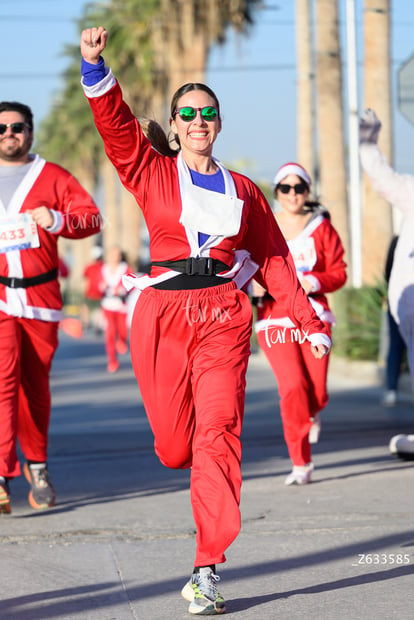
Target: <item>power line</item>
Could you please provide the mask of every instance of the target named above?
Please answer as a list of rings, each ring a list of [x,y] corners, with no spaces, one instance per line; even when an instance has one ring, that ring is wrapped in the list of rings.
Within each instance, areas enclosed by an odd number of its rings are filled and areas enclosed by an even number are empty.
[[[293,64],[256,65],[244,66],[226,66],[206,67],[206,71],[209,73],[240,73],[244,72],[273,71],[291,71],[296,70],[296,64],[292,63]],[[64,78],[64,70],[60,73],[9,73],[0,73],[0,79],[9,80],[51,79]],[[394,66],[400,66],[403,61],[399,60],[392,60],[391,64]],[[357,64],[362,66],[362,61]],[[191,68],[186,69],[191,73]]]
[[[12,21],[18,21],[22,24],[36,22],[36,21],[45,22],[59,22],[63,23],[68,21],[76,21],[79,17],[72,17],[44,15],[34,14],[36,15],[27,15],[25,12],[25,15],[0,15],[1,22]],[[296,21],[291,19],[271,20],[264,20],[262,21],[256,16],[251,27],[255,27],[260,20],[261,26],[283,26],[294,27]],[[414,22],[412,21],[397,22],[393,22],[393,28],[411,28],[414,26]],[[343,25],[343,20],[339,20],[339,24]],[[51,2],[55,2],[55,0],[50,0]]]
[[[232,73],[242,72],[273,71],[296,70],[296,64],[287,64],[285,65],[266,65],[244,66],[214,67],[207,67],[207,72],[222,73],[234,72]],[[50,73],[18,73],[14,72],[13,74],[0,73],[0,79],[14,80],[15,79],[23,80],[30,79],[53,79],[64,76],[62,74]],[[191,72],[191,68],[187,68],[187,72]]]
[[[24,17],[20,16],[0,16],[0,19],[2,23],[9,21],[13,22],[17,21],[21,24],[37,22],[45,23],[43,22],[56,23],[66,23],[69,21],[75,22],[76,18],[72,17],[56,16],[56,17],[48,15],[49,16],[33,15],[27,15],[27,13]]]
[[[62,74],[50,73],[51,74],[46,73],[42,74],[43,73],[31,73],[27,74],[23,73],[16,73],[10,74],[0,73],[0,79],[15,80],[44,79],[54,79],[59,78],[64,76]]]

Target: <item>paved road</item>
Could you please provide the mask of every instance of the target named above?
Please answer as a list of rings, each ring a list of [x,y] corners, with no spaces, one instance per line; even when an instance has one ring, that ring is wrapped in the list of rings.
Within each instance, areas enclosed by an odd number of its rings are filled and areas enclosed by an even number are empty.
[[[50,439],[50,468],[59,497],[55,509],[38,514],[27,505],[27,483],[20,477],[12,485],[12,515],[0,517],[1,562],[0,567],[0,618],[20,620],[170,620],[190,618],[179,592],[191,572],[194,552],[194,527],[190,509],[188,472],[168,470],[160,465],[153,453],[152,438],[127,354],[123,359],[120,373],[107,375],[102,341],[93,335],[80,341],[63,336],[53,369],[53,414]],[[414,561],[414,463],[395,459],[388,454],[387,444],[392,434],[414,430],[414,409],[410,397],[393,410],[378,405],[381,391],[375,376],[363,366],[349,368],[333,363],[330,379],[331,400],[324,413],[321,440],[314,450],[314,483],[305,487],[284,487],[284,480],[291,467],[281,434],[276,383],[262,355],[252,355],[249,369],[245,419],[242,502],[243,531],[227,552],[228,562],[220,567],[221,589],[228,603],[228,619],[290,620],[411,619]]]

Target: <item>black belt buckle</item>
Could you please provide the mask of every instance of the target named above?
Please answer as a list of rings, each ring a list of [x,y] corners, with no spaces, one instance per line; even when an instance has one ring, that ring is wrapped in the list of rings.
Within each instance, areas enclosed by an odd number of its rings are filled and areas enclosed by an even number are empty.
[[[16,288],[17,288],[16,282],[16,278],[15,277],[11,277],[9,283],[9,287],[13,289]]]
[[[201,257],[195,258],[190,256],[186,261],[186,271],[187,275],[207,275],[211,276],[214,272],[214,263],[212,258],[208,257]]]

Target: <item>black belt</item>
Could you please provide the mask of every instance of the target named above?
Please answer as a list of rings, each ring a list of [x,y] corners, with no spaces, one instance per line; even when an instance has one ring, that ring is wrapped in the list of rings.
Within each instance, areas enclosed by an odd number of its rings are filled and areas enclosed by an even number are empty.
[[[230,267],[219,260],[208,257],[198,257],[200,258],[188,257],[190,258],[174,261],[160,261],[152,262],[152,266],[166,267],[187,275],[213,276],[224,271],[229,271]]]
[[[8,277],[0,276],[0,283],[8,287],[13,289],[20,288],[26,288],[37,285],[46,283],[56,279],[58,275],[58,269],[54,269],[47,272],[36,276],[24,278],[12,277]]]

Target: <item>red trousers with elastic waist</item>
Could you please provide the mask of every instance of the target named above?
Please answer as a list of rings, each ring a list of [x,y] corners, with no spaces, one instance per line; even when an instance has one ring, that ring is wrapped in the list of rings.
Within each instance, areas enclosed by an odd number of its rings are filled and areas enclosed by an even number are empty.
[[[306,340],[301,342],[297,341],[298,331],[279,327],[272,327],[271,332],[264,330],[257,332],[258,342],[269,361],[277,382],[280,399],[280,407],[284,436],[293,465],[298,466],[303,466],[311,461],[311,448],[308,435],[312,424],[312,418],[324,408],[328,402],[327,383],[327,378],[329,354],[318,361],[312,354],[310,342]],[[325,324],[330,334],[330,324]]]
[[[17,456],[17,438],[26,459],[42,462],[47,460],[48,435],[51,407],[51,400],[49,384],[49,375],[54,354],[58,345],[58,323],[13,317],[0,311],[0,475],[10,478],[20,475],[21,471]]]
[[[108,362],[117,362],[117,342],[119,342],[126,347],[128,334],[127,316],[127,312],[110,311],[103,308],[103,312],[105,320],[105,346]]]
[[[222,285],[205,289],[170,291],[147,288],[141,294],[135,307],[130,334],[131,359],[146,411],[154,436],[155,451],[164,466],[175,468],[191,468],[191,499],[196,529],[196,546],[195,567],[224,562],[224,552],[240,531],[241,445],[240,437],[244,410],[245,392],[245,378],[250,350],[252,311],[248,297],[231,282]]]

